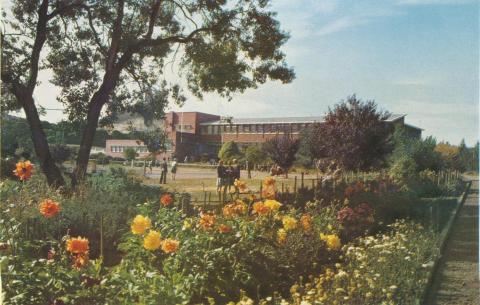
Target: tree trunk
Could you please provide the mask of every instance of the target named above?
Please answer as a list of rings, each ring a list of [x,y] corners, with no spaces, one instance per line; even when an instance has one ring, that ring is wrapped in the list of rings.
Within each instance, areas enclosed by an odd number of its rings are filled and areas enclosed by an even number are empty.
[[[73,172],[72,177],[72,185],[76,186],[79,182],[84,180],[87,170],[90,153],[99,119],[101,110],[103,105],[102,101],[106,101],[108,97],[108,93],[98,90],[94,95],[88,111],[87,118],[87,123],[83,132],[81,143],[79,149],[76,166]]]
[[[78,154],[76,167],[73,172],[72,177],[72,185],[76,186],[79,182],[84,180],[86,175],[90,153],[97,127],[103,105],[107,102],[110,94],[115,87],[121,70],[117,70],[113,73],[107,73],[104,77],[104,82],[94,94],[89,102],[89,106],[86,125],[82,137]]]
[[[16,89],[16,95],[17,99],[22,102],[22,103],[31,132],[31,136],[37,158],[39,159],[41,168],[47,179],[47,181],[50,186],[57,187],[65,185],[65,182],[61,173],[50,153],[46,136],[42,126],[37,110],[35,106],[33,97],[24,90]]]

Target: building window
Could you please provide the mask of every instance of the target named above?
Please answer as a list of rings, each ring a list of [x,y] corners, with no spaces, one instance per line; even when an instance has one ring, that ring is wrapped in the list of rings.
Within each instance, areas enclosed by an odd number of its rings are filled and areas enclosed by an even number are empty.
[[[248,133],[252,132],[251,131],[250,125],[243,125],[243,132]]]
[[[251,131],[252,133],[256,133],[257,131],[256,127],[258,126],[256,125],[251,125],[250,128],[251,126]]]
[[[206,128],[208,128],[207,131],[208,136],[209,135],[213,134],[213,127],[214,126],[210,125]]]

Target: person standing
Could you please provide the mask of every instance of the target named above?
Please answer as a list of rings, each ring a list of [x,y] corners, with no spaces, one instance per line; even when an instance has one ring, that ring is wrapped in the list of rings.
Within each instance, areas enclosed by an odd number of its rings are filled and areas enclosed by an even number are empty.
[[[151,161],[150,159],[149,166],[149,170],[151,174],[152,172],[154,162],[153,158]]]
[[[224,161],[220,160],[217,167],[217,184],[216,182],[217,188],[217,192],[219,193],[219,197],[222,192],[222,188],[225,184],[225,178],[226,170],[223,164],[223,162]]]
[[[177,160],[175,157],[172,162],[171,173],[171,174],[172,181],[176,181],[175,180],[177,169]]]
[[[228,167],[226,169],[226,174],[228,189],[229,194],[231,191],[231,189],[234,184],[234,173],[235,171],[233,166],[231,162]]]
[[[164,157],[162,162],[161,165],[161,169],[160,184],[166,184],[166,178],[168,169],[168,165],[166,161],[166,158]]]

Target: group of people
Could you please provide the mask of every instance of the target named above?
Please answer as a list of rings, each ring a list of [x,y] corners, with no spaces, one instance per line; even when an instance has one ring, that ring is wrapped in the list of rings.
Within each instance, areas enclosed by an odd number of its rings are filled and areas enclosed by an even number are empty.
[[[217,193],[221,193],[223,189],[225,193],[226,191],[230,192],[231,189],[234,185],[235,180],[240,178],[240,173],[241,169],[236,159],[233,159],[230,164],[224,164],[223,160],[220,160],[217,167]]]
[[[166,184],[167,182],[168,164],[166,158],[163,158],[162,162],[160,164],[160,170],[161,168],[160,175],[160,184]],[[171,178],[174,182],[176,174],[178,165],[176,158],[175,157],[171,163],[170,171],[171,173]],[[154,164],[155,160],[152,160],[149,165],[150,172],[152,172],[152,168]]]

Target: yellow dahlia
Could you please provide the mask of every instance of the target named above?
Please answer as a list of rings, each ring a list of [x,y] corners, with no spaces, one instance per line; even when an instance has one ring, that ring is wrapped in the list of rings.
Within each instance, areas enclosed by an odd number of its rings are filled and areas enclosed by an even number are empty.
[[[151,220],[147,217],[145,217],[141,215],[137,215],[134,219],[131,225],[131,230],[133,234],[141,234],[145,233],[145,231],[151,227]]]
[[[157,249],[160,248],[161,244],[162,244],[161,235],[159,232],[152,230],[145,236],[144,241],[144,248],[152,251]]]
[[[272,199],[267,199],[269,200],[265,200],[264,204],[270,209],[273,211],[278,211],[282,205],[281,203],[277,201]]]
[[[297,226],[297,221],[294,217],[288,216],[284,216],[282,219],[282,221],[284,229],[288,231],[291,230],[295,229]]]

